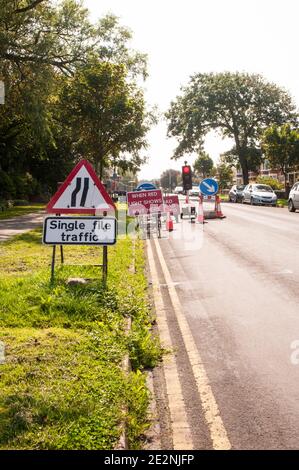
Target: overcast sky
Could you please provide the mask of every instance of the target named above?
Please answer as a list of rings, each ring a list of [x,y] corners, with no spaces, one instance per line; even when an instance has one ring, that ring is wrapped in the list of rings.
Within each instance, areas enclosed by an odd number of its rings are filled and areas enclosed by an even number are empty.
[[[299,73],[299,54],[298,27],[299,5],[298,0],[151,0],[84,0],[94,20],[110,12],[120,17],[121,24],[132,30],[133,34],[132,47],[148,54],[148,65],[149,77],[145,84],[147,102],[151,105],[157,105],[161,113],[166,111],[170,103],[180,92],[180,87],[188,82],[189,76],[197,72],[226,71],[243,71],[262,74],[269,80],[275,82],[289,91],[298,105],[299,101],[298,77]],[[166,138],[166,123],[161,122],[148,135],[150,147],[147,152],[150,158],[149,162],[143,167],[140,177],[147,179],[159,177],[163,170],[171,167],[180,169],[183,160],[175,162],[170,160],[176,145],[175,140]],[[217,136],[210,135],[206,142],[206,149],[216,162],[220,153],[231,147],[230,143],[223,141]]]

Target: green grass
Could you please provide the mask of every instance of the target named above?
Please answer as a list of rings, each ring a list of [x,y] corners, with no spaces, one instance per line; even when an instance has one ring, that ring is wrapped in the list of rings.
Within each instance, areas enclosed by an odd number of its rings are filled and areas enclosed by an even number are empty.
[[[109,270],[107,290],[101,285],[99,269],[94,267],[58,267],[53,287],[49,284],[51,248],[40,245],[41,233],[36,230],[13,239],[0,245],[0,339],[5,345],[6,361],[0,368],[0,449],[112,449],[120,437],[122,420],[126,419],[131,449],[140,448],[142,435],[148,425],[147,410],[149,399],[143,369],[154,366],[161,357],[161,351],[157,340],[153,339],[151,332],[152,321],[147,294],[147,283],[144,273],[144,255],[142,241],[137,241],[134,249],[131,239],[119,240],[116,246],[109,248]],[[66,263],[92,264],[101,262],[101,249],[94,247],[65,247]],[[130,355],[133,367],[132,373],[127,377],[120,365],[126,352]],[[90,279],[90,284],[71,286],[66,284],[67,277],[86,277]],[[132,332],[126,335],[127,317],[132,317]],[[132,269],[132,261],[135,256],[135,270]]]
[[[277,206],[282,207],[287,207],[288,205],[288,200],[286,199],[278,199],[277,202]]]
[[[44,204],[34,204],[36,205],[24,206],[15,206],[13,207],[0,212],[0,220],[4,219],[8,219],[28,214],[36,212],[41,210],[45,208]]]

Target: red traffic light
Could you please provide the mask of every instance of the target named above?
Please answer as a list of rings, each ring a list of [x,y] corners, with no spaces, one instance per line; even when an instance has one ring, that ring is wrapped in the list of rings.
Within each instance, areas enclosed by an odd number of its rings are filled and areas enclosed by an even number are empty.
[[[186,174],[190,174],[191,170],[191,167],[189,166],[184,166],[183,169],[183,173]]]

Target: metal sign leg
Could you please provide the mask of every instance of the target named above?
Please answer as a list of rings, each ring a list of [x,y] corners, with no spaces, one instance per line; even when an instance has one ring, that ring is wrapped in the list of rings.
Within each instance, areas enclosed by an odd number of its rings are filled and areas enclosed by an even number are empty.
[[[51,272],[51,283],[53,283],[55,275],[55,265],[56,249],[56,245],[53,245],[52,255]]]
[[[107,281],[108,265],[108,248],[107,246],[103,246],[103,272],[102,270],[103,276],[103,282],[105,286]]]
[[[64,256],[63,245],[60,245],[60,250],[61,264],[64,264]]]

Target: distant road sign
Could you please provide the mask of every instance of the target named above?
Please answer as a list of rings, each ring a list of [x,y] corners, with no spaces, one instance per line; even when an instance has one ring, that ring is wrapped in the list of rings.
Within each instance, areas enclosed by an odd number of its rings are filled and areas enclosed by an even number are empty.
[[[50,216],[45,218],[44,222],[43,241],[44,244],[53,245],[112,245],[116,243],[117,224],[115,217],[55,217]]]
[[[164,212],[172,212],[173,215],[179,215],[180,213],[180,208],[178,195],[167,195],[169,196],[164,196],[163,201],[164,199]]]
[[[199,188],[202,194],[210,196],[218,193],[219,187],[217,181],[211,178],[206,178],[200,183]]]
[[[149,182],[145,182],[138,185],[137,190],[138,191],[146,191],[153,190],[157,189],[155,185]]]
[[[153,190],[149,191],[136,191],[127,193],[128,213],[133,216],[137,214],[141,215],[143,214],[152,213],[163,212],[163,199],[161,190]]]
[[[82,160],[75,167],[53,197],[47,206],[46,211],[48,213],[61,214],[91,214],[95,215],[98,211],[115,211],[115,206],[112,200],[108,194],[104,186],[99,179],[90,163],[86,160]]]

